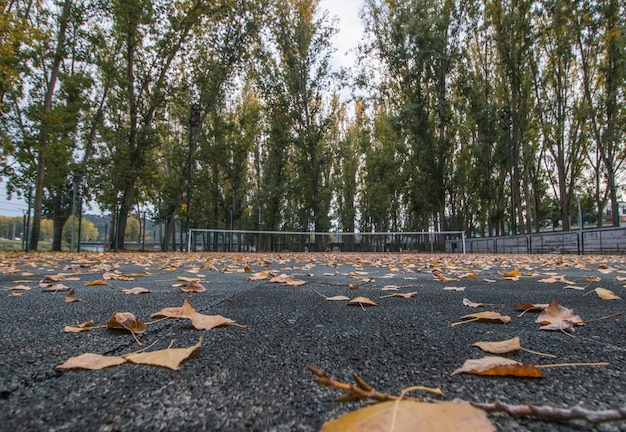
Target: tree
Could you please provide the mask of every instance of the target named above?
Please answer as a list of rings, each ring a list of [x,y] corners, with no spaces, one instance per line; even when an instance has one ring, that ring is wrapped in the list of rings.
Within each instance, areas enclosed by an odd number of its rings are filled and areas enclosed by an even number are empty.
[[[331,114],[326,112],[323,97],[330,78],[329,56],[332,51],[330,37],[337,31],[329,23],[326,13],[319,17],[319,1],[291,0],[279,0],[274,10],[277,19],[271,29],[277,52],[275,60],[275,78],[285,93],[288,122],[293,147],[292,172],[289,197],[295,218],[293,222],[299,230],[322,232],[330,229],[330,221],[329,217],[331,196],[330,182],[331,164],[330,151],[325,135],[331,120]]]
[[[383,97],[393,100],[402,132],[406,139],[407,160],[404,168],[409,186],[403,196],[409,211],[408,228],[417,227],[428,229],[433,226],[445,231],[449,173],[452,168],[453,135],[451,119],[449,81],[457,57],[458,19],[457,9],[454,1],[409,1],[387,2],[368,0],[366,4],[367,25],[374,38],[372,51],[383,64],[386,80],[381,88]]]
[[[623,147],[624,121],[626,117],[626,38],[625,6],[618,0],[610,0],[606,2],[582,2],[581,13],[577,14],[577,42],[582,72],[582,80],[586,118],[589,123],[589,132],[603,167],[607,193],[611,202],[611,216],[613,226],[619,226],[618,185],[617,175],[624,163],[626,156]],[[597,193],[599,208],[602,203],[601,194]],[[601,182],[600,176],[596,175],[597,181]],[[603,209],[598,208],[598,214],[602,213]],[[598,223],[602,226],[602,216]]]

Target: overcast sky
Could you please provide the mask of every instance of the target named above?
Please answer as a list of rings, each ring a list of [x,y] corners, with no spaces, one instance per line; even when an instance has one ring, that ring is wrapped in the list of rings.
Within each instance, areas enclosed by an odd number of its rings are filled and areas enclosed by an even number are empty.
[[[362,25],[359,16],[360,9],[362,8],[363,0],[320,0],[320,8],[328,11],[331,17],[337,17],[339,21],[338,25],[339,31],[332,41],[336,49],[334,55],[333,64],[335,68],[344,67],[349,67],[353,65],[356,57],[355,53],[350,51],[355,49],[362,36]],[[14,199],[11,201],[7,201],[6,196],[6,181],[1,178],[0,185],[0,215],[13,217],[22,215],[27,208],[25,201]]]

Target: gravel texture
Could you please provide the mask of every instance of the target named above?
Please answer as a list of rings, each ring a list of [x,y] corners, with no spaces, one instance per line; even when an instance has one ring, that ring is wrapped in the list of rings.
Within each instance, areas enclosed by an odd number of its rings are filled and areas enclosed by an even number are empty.
[[[332,402],[342,392],[318,385],[306,366],[313,365],[341,381],[349,382],[355,372],[379,391],[395,394],[412,385],[441,387],[446,399],[569,407],[580,406],[595,411],[626,406],[626,319],[624,301],[601,301],[591,290],[602,286],[626,298],[626,262],[623,257],[533,256],[288,254],[135,254],[66,254],[0,255],[0,288],[8,289],[27,279],[32,289],[16,297],[3,290],[0,296],[0,431],[157,431],[184,430],[237,431],[317,431],[326,422],[364,404]],[[157,341],[151,349],[164,349],[174,340],[174,347],[189,347],[203,337],[202,347],[177,370],[128,363],[97,371],[63,371],[55,367],[69,358],[87,352],[120,356],[140,349],[128,331],[100,329],[76,334],[62,332],[63,326],[90,320],[103,325],[114,312],[131,312],[144,322],[152,321],[149,315],[165,307],[181,306],[185,298],[199,313],[224,315],[249,328],[227,327],[204,331],[195,330],[188,320],[170,319],[151,324],[140,338],[145,346]],[[521,351],[508,356],[525,364],[609,362],[610,367],[572,367],[545,369],[543,378],[484,377],[464,374],[450,376],[467,359],[487,355],[471,344],[478,341],[497,341],[519,336],[524,348],[559,356],[553,359]],[[549,303],[553,298],[588,321],[619,312],[623,315],[589,323],[570,333],[539,331],[535,312],[518,316],[514,303]],[[595,425],[583,421],[551,422],[490,413],[491,420],[501,431],[626,431],[626,420]],[[38,284],[45,276],[60,273],[68,275],[62,283],[73,288],[83,301],[64,303],[65,292],[44,293]],[[512,317],[510,324],[472,323],[451,327],[463,315],[491,309]],[[307,282],[303,286],[285,286],[264,280],[251,282],[245,278],[266,268]],[[200,277],[207,292],[186,294],[173,287],[178,276]],[[85,286],[85,282],[102,278],[107,269],[103,264],[113,265],[119,274],[147,274],[128,281],[110,279],[107,285]],[[365,296],[377,302],[377,307],[346,306],[345,301],[326,301],[322,296]],[[587,290],[566,289],[567,284],[539,282],[551,275],[561,275]],[[400,285],[399,292],[418,292],[414,298],[381,297],[394,292],[381,290],[388,285]],[[475,309],[462,305],[465,297],[475,302],[505,304]],[[153,292],[130,296],[116,290],[141,286]],[[502,280],[503,274],[516,268],[522,272],[519,280]],[[443,287],[465,287],[465,291],[445,291]],[[589,276],[599,276],[601,281],[587,282]],[[437,280],[437,274],[454,280]]]

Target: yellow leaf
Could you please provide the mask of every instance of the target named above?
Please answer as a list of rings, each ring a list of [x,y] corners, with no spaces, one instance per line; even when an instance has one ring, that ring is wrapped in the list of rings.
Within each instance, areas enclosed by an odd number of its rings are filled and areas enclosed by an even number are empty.
[[[500,321],[504,323],[508,323],[512,320],[509,316],[501,315],[500,313],[491,311],[487,311],[485,312],[481,312],[462,316],[461,319],[477,320],[494,321]]]
[[[78,369],[99,370],[108,367],[119,365],[124,363],[127,361],[123,357],[107,356],[91,353],[86,353],[79,356],[73,357],[65,361],[62,365],[55,366],[59,369]]]
[[[594,290],[597,294],[600,299],[605,300],[621,300],[621,297],[618,296],[613,292],[607,289],[599,287]]]
[[[322,427],[321,432],[353,432],[382,431],[405,432],[456,432],[461,431],[484,432],[492,432],[496,429],[483,410],[476,408],[465,402],[458,403],[454,402],[430,403],[406,400],[382,402],[362,408],[325,423]]]
[[[133,363],[140,364],[144,364],[169,368],[175,370],[180,370],[180,364],[201,346],[202,342],[202,338],[200,338],[197,344],[187,348],[169,348],[162,350],[132,354],[124,356],[125,359]]]
[[[103,285],[107,285],[107,282],[104,280],[95,280],[93,281],[87,282],[86,281],[85,286],[92,286]]]
[[[504,272],[503,275],[506,278],[516,278],[520,276],[521,276],[521,272],[519,270],[515,269],[509,272]]]

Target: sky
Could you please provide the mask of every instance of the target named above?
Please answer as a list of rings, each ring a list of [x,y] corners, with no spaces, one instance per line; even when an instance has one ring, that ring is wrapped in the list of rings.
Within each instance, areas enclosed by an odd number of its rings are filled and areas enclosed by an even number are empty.
[[[339,32],[335,36],[332,41],[336,51],[333,56],[332,65],[337,69],[341,67],[351,67],[354,63],[356,58],[356,54],[350,51],[355,49],[362,36],[363,29],[359,15],[360,10],[363,5],[363,0],[320,0],[320,8],[329,12],[330,17],[337,17],[339,20],[338,24]],[[8,216],[10,217],[21,216],[26,212],[27,207],[26,200],[14,198],[9,201],[6,196],[6,183],[5,179],[0,179],[0,216]]]

